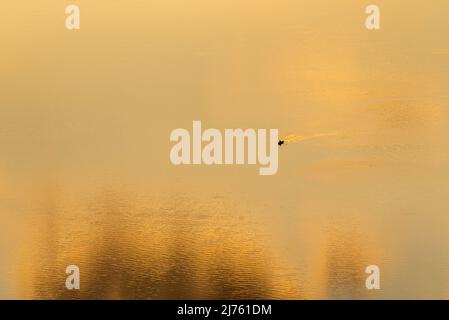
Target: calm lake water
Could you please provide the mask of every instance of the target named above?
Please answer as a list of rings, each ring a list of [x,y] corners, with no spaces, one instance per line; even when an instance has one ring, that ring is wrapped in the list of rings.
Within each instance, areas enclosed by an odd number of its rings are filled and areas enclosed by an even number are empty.
[[[381,31],[367,31],[364,25],[366,5],[357,0],[324,0],[202,1],[77,1],[81,10],[81,30],[70,32],[64,28],[64,5],[45,0],[34,3],[16,1],[3,4],[0,20],[0,182],[0,298],[52,299],[275,298],[300,299],[449,298],[449,33],[449,2],[416,0],[376,1],[381,10]],[[205,128],[279,128],[280,134],[316,135],[320,137],[279,148],[279,172],[273,176],[259,176],[257,166],[173,166],[169,159],[171,129],[191,128],[192,120],[201,120]],[[81,271],[81,290],[65,290],[65,266],[77,264]],[[381,290],[365,290],[365,267],[374,264],[381,268]]]

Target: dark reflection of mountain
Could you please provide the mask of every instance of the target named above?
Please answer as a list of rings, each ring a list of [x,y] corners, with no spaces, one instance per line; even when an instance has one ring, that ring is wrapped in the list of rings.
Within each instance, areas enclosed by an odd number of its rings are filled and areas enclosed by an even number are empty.
[[[151,201],[131,200],[127,197],[114,192],[105,192],[102,197],[78,204],[59,206],[52,204],[57,197],[48,202],[39,219],[36,241],[33,245],[32,288],[31,297],[42,299],[114,299],[118,298],[139,299],[196,299],[209,298],[226,299],[271,298],[273,291],[267,258],[264,252],[263,242],[257,241],[252,225],[245,225],[232,210],[218,200],[214,203],[198,203],[186,196],[178,195],[167,201],[155,200]],[[81,290],[66,290],[65,285],[65,267],[70,264],[78,264],[81,270]]]
[[[342,230],[338,229],[333,229],[328,232],[328,241],[326,249],[327,298],[331,299],[359,299],[364,298],[366,294],[365,281],[366,274],[364,273],[365,267],[370,263],[365,259],[368,253],[364,251],[362,246],[363,242],[359,234],[353,230],[347,229]]]
[[[45,231],[40,234],[39,239],[34,241],[39,241],[42,248],[47,248],[47,250],[32,250],[31,256],[28,260],[29,266],[32,266],[31,271],[31,276],[33,280],[33,290],[38,293],[38,297],[47,298],[51,298],[55,296],[48,289],[53,287],[57,287],[59,282],[65,283],[65,277],[57,269],[57,259],[60,253],[60,247],[58,244],[58,239],[60,223],[60,210],[58,201],[59,197],[57,188],[51,188],[47,190],[46,196],[42,202],[38,204],[37,224],[33,227],[38,230]],[[54,275],[54,277],[42,277],[43,274],[50,275]]]

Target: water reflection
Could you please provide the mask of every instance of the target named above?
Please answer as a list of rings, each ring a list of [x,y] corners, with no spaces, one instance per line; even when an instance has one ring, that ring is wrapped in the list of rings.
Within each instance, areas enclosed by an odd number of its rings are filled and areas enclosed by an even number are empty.
[[[2,21],[15,28],[1,28],[0,125],[0,297],[12,298],[364,298],[449,298],[449,218],[446,211],[449,192],[449,78],[447,1],[378,0],[384,17],[380,32],[368,32],[364,26],[364,5],[358,0],[346,0],[344,5],[334,0],[263,0],[256,5],[243,1],[132,1],[80,1],[85,23],[79,33],[69,33],[61,26],[61,8],[51,0],[40,0],[23,5],[15,0],[1,5],[8,14]],[[292,133],[307,137],[322,133],[339,133],[317,139],[310,139],[281,147],[278,174],[268,178],[259,177],[252,166],[210,166],[174,167],[169,161],[169,133],[198,119],[215,128],[279,128],[281,135]],[[378,264],[382,269],[381,291],[368,293],[363,287],[367,264]],[[81,291],[64,290],[66,265],[81,266]]]
[[[70,299],[74,298],[103,299],[128,298],[149,299],[254,298],[266,298],[273,297],[274,286],[267,249],[257,238],[257,225],[251,225],[231,212],[232,208],[219,206],[215,203],[209,203],[209,207],[204,207],[180,193],[168,202],[162,201],[155,207],[153,199],[146,203],[130,203],[132,196],[125,197],[115,192],[107,192],[97,199],[75,210],[54,203],[57,196],[53,194],[50,201],[43,205],[41,214],[35,215],[33,225],[40,225],[28,252],[31,256],[23,257],[24,261],[33,261],[29,279],[32,284],[31,298]],[[82,291],[65,290],[65,267],[69,264],[76,264],[80,266],[82,277]],[[295,288],[275,288],[291,293]]]
[[[348,230],[334,229],[329,232],[327,245],[325,249],[326,265],[327,297],[331,299],[359,299],[366,296],[365,281],[366,276],[362,271],[370,264],[370,260],[365,257],[370,253],[359,245],[364,242],[356,230]],[[371,256],[371,259],[375,258]]]
[[[364,290],[364,269],[370,260],[379,257],[367,249],[367,239],[361,236],[361,222],[349,223],[345,219],[322,228],[320,219],[313,219],[299,225],[311,231],[310,235],[296,229],[286,243],[277,243],[276,234],[269,234],[272,227],[260,212],[252,213],[225,196],[209,197],[205,200],[192,194],[179,193],[146,197],[125,191],[106,190],[90,196],[77,196],[71,199],[56,188],[50,188],[44,201],[40,201],[29,223],[29,242],[24,242],[19,261],[19,297],[42,299],[241,299],[287,298],[292,299],[366,297]],[[65,289],[65,267],[71,264],[79,265],[81,272],[81,291]],[[302,219],[295,218],[291,222],[293,227]]]

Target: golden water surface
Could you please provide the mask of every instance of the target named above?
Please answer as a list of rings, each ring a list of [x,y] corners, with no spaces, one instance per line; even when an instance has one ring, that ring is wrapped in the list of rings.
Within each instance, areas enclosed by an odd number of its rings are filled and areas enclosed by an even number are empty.
[[[156,0],[76,1],[81,10],[81,30],[69,31],[65,28],[65,2],[54,0],[1,2],[0,8],[0,298],[68,298],[137,299],[188,298],[283,298],[294,299],[449,298],[449,2],[445,0],[375,0],[381,11],[381,30],[369,31],[365,28],[365,1],[353,0]],[[169,133],[175,128],[191,128],[192,120],[201,120],[205,128],[279,128],[281,136],[292,134],[316,137],[279,147],[279,172],[272,176],[259,176],[257,166],[173,166],[169,159]],[[66,265],[77,264],[81,271],[81,290],[65,290]],[[379,265],[381,272],[381,290],[365,290],[366,265]]]

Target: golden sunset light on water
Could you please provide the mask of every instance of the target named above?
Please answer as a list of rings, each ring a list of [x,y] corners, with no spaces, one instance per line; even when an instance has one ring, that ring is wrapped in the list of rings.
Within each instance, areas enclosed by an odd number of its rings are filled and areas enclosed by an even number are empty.
[[[419,0],[373,1],[380,9],[380,29],[368,30],[365,24],[367,3],[356,0],[167,1],[79,0],[80,28],[66,28],[66,2],[52,0],[30,1],[16,0],[3,2],[0,17],[0,268],[0,299],[449,299],[449,37],[448,0]],[[73,264],[81,269],[81,289],[66,289],[66,268]],[[367,267],[373,265],[380,267],[380,289],[366,289]],[[240,134],[246,148],[228,144]],[[194,132],[199,122],[202,130]]]

